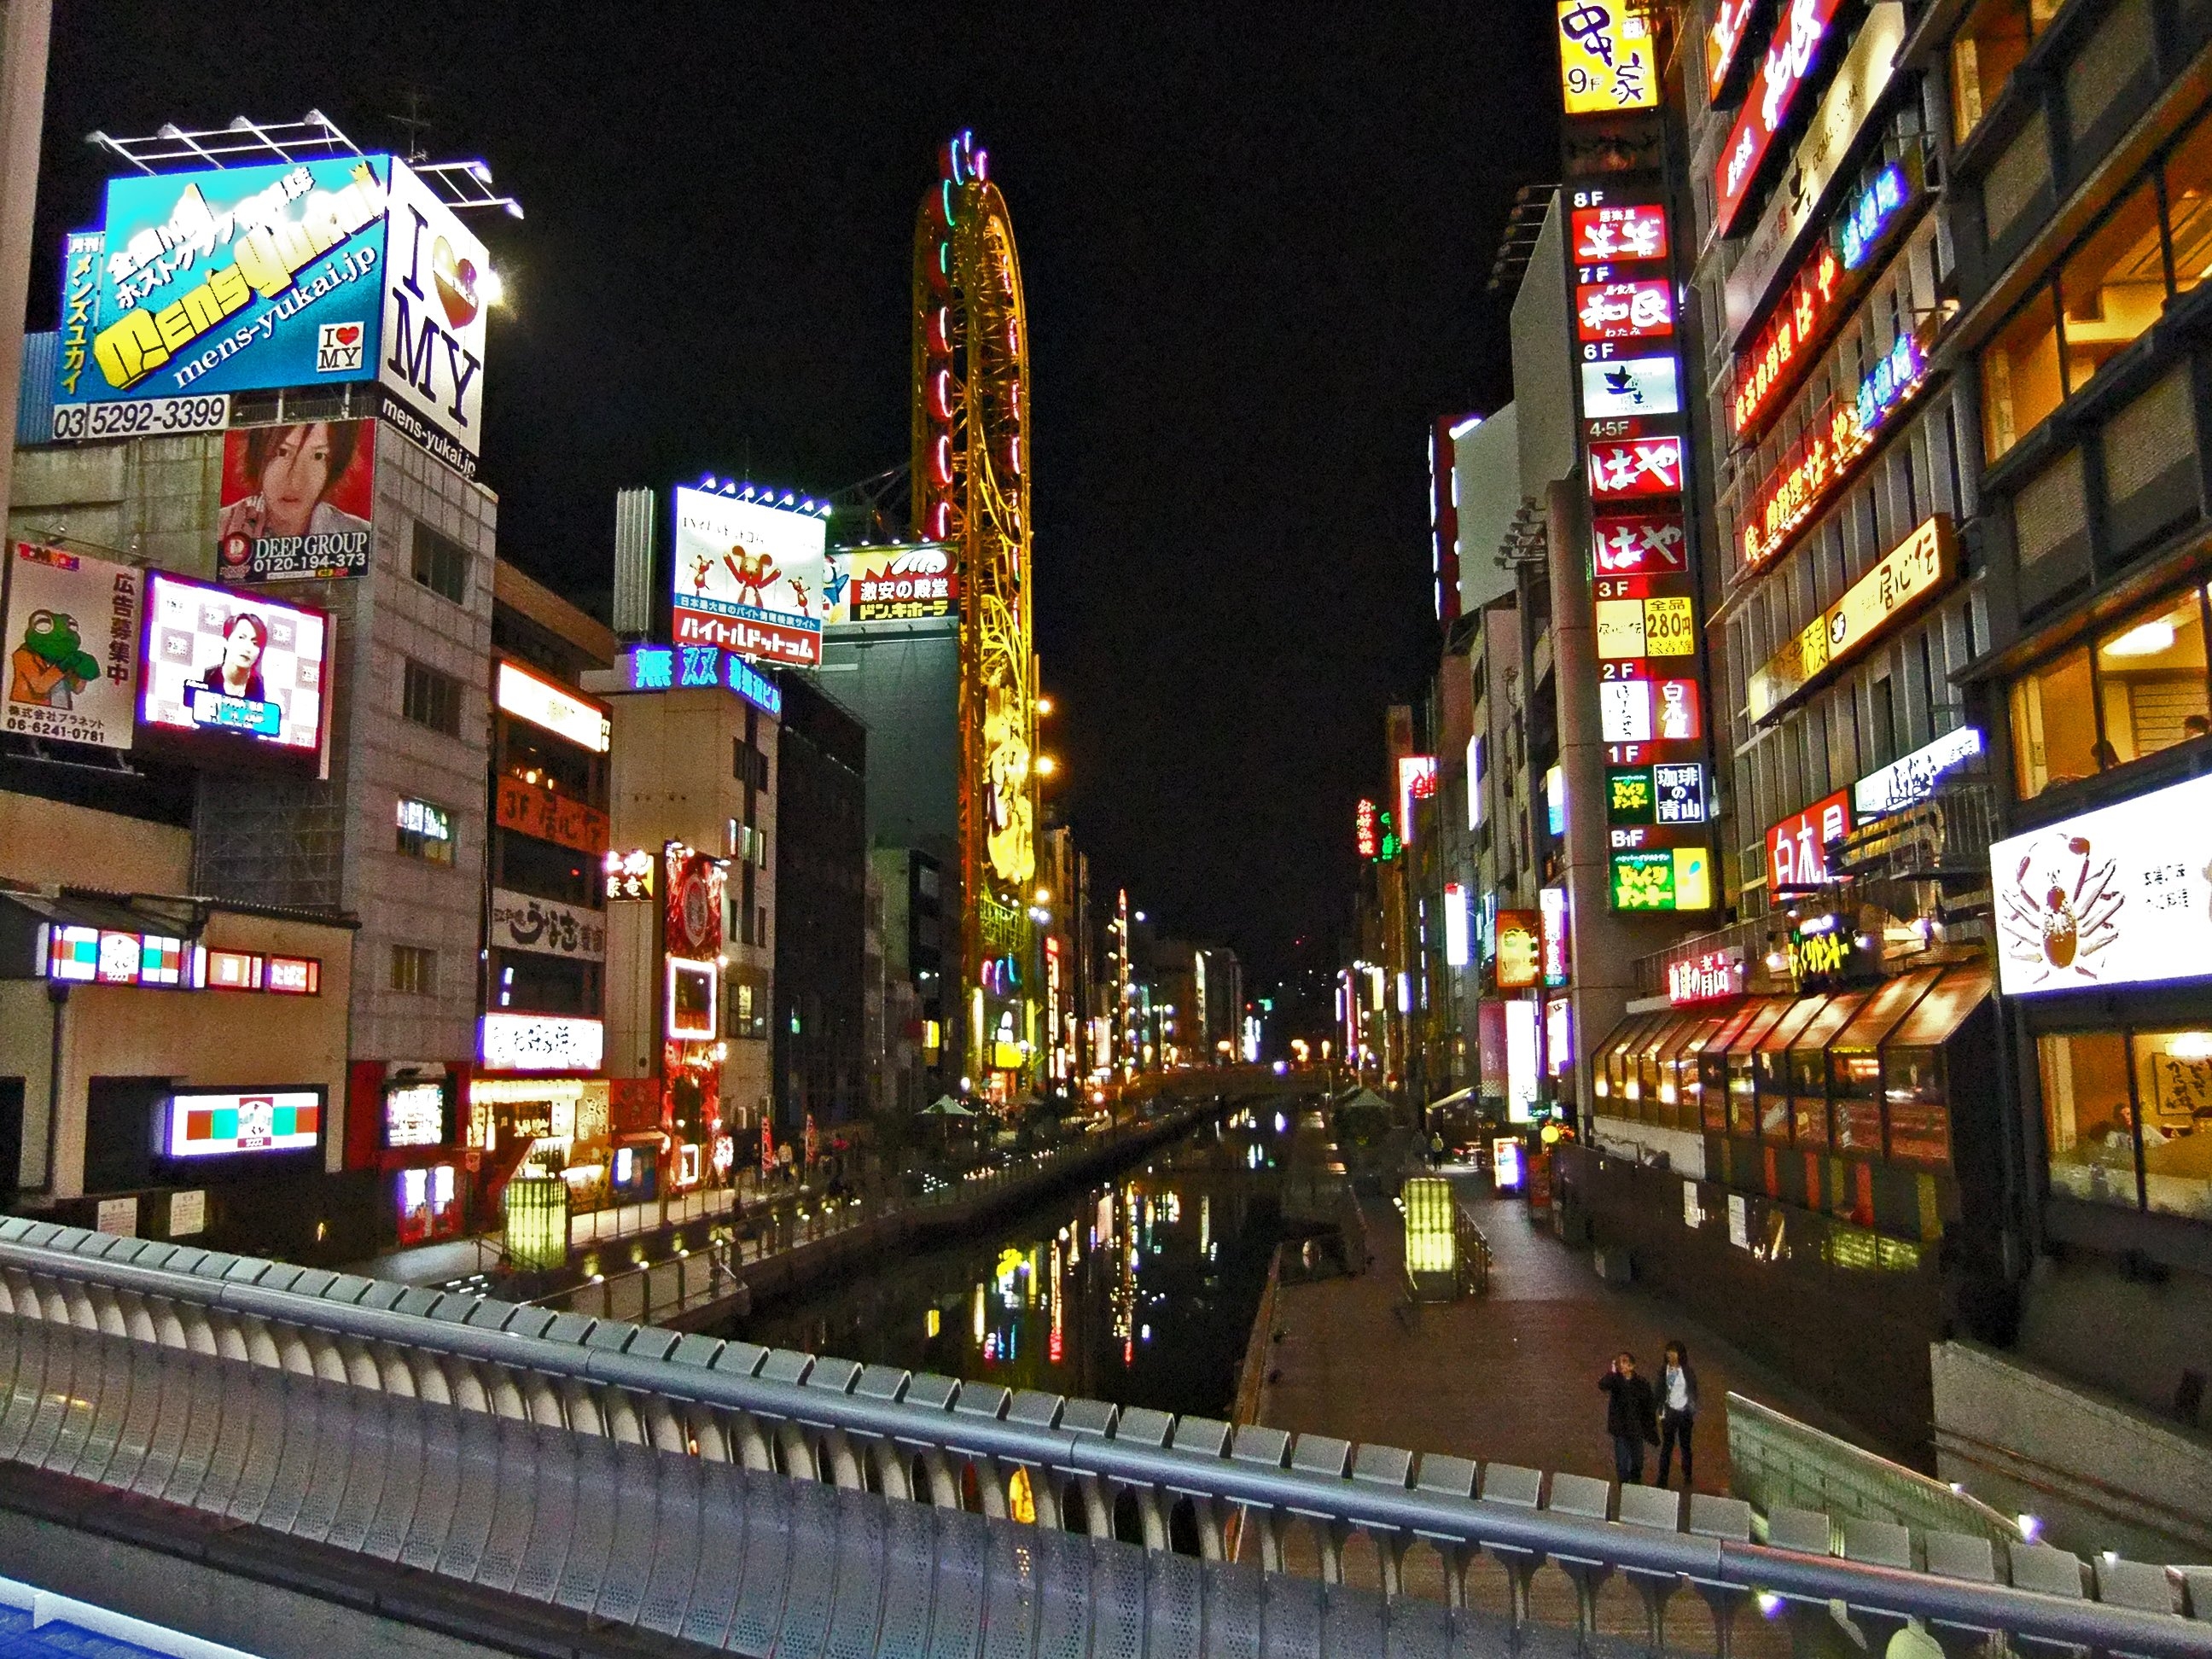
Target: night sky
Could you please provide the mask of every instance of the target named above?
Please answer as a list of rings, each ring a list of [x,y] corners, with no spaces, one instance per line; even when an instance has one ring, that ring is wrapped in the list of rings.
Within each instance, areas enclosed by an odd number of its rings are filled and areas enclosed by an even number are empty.
[[[57,8],[29,323],[52,327],[62,232],[94,221],[109,161],[82,140],[94,127],[126,137],[325,111],[364,149],[406,147],[391,117],[420,94],[429,160],[483,156],[528,218],[475,217],[507,282],[489,344],[483,477],[501,496],[501,556],[594,605],[610,581],[613,490],[719,472],[824,494],[903,461],[908,447],[909,275],[915,209],[950,131],[973,126],[1012,212],[1032,325],[1036,621],[1063,803],[1102,886],[1124,883],[1166,932],[1231,944],[1259,975],[1287,967],[1299,934],[1327,945],[1346,914],[1352,800],[1382,784],[1383,710],[1432,672],[1437,635],[1428,595],[1426,429],[1433,416],[1490,410],[1510,396],[1504,307],[1484,291],[1513,190],[1557,174],[1547,9],[1534,3],[1288,9],[1115,7],[1096,27],[1010,7],[179,5],[68,0]]]

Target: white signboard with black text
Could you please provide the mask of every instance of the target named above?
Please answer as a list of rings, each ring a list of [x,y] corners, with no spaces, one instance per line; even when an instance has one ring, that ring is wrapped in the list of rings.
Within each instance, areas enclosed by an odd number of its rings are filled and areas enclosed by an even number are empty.
[[[495,948],[534,952],[591,963],[605,959],[605,920],[604,913],[495,887],[491,899],[491,941]]]

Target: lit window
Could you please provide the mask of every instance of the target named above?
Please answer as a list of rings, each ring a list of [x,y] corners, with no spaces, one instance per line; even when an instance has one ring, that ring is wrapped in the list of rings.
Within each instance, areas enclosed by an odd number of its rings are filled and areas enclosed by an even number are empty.
[[[2136,612],[2100,637],[2096,649],[2103,740],[2110,746],[2114,764],[2134,760],[2206,734],[2212,707],[2208,707],[2205,640],[2197,593],[2192,589],[2174,603],[2145,612]]]
[[[2135,1209],[2139,1204],[2125,1038],[2117,1031],[2043,1036],[2038,1045],[2050,1184],[2053,1194]]]
[[[2052,785],[2073,781],[2212,734],[2212,708],[2202,595],[2193,587],[2178,596],[2167,596],[2111,624],[2097,636],[2094,652],[2079,647],[2019,678],[2011,686],[2010,706],[2017,793],[2028,799]]]
[[[2062,0],[1984,0],[1954,38],[1952,48],[1954,142],[1962,142],[1995,103],[2008,78],[2025,56],[2034,35],[2039,34],[2058,9]]]
[[[2064,398],[2057,323],[2050,292],[2046,289],[2033,295],[1981,354],[1985,458],[1994,462],[2056,409]]]
[[[434,949],[396,944],[392,949],[391,967],[391,988],[398,994],[431,996],[435,991],[437,955]]]
[[[2010,705],[2016,792],[2021,799],[2032,799],[2053,784],[2076,781],[2099,771],[2094,701],[2088,651],[2078,648],[2019,678],[2011,687]]]
[[[2145,1199],[2149,1210],[2203,1220],[2212,1219],[2212,1032],[2201,1028],[2180,1030],[2134,1032],[2131,1040]]]
[[[2166,193],[2176,289],[2188,292],[2212,275],[2212,118],[2201,118],[2167,158],[2165,167]]]
[[[2148,179],[2066,261],[2060,276],[2068,390],[2079,391],[2100,368],[2157,321],[2168,295],[2155,197]]]

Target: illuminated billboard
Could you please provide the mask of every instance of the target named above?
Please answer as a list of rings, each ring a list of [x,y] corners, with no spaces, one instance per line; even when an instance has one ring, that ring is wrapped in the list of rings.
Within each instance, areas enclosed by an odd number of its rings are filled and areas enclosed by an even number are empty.
[[[109,181],[101,227],[70,236],[64,267],[61,343],[53,391],[52,439],[60,441],[218,429],[229,423],[231,393],[381,380],[387,417],[455,469],[472,477],[480,434],[486,316],[494,285],[487,250],[416,173],[388,155],[370,154],[133,176]]]
[[[1685,912],[1711,909],[1714,902],[1709,849],[1702,846],[1610,853],[1610,898],[1613,909],[1623,912]]]
[[[2195,978],[2212,974],[2212,777],[2197,777],[2118,805],[2063,819],[1990,846],[1990,859],[1999,933],[1999,984],[2005,995],[2016,995]]]
[[[132,567],[29,543],[17,543],[8,562],[4,639],[9,655],[8,692],[0,728],[21,736],[126,750],[131,747],[138,671],[139,613],[143,572]]]
[[[146,573],[139,717],[140,727],[198,744],[203,754],[279,757],[312,765],[319,759],[324,742],[330,627],[325,613],[235,589],[213,586],[151,569]]]
[[[1771,145],[1789,118],[1803,88],[1816,70],[1840,0],[1785,0],[1771,42],[1754,74],[1741,111],[1719,155],[1713,177],[1716,234],[1729,235],[1748,198]]]
[[[480,1018],[479,1056],[484,1071],[592,1073],[599,1070],[604,1058],[605,1027],[602,1019],[530,1014],[489,1013]]]
[[[1851,829],[1850,792],[1840,789],[1769,827],[1765,833],[1766,878],[1770,891],[1777,895],[1818,890],[1833,879],[1826,862],[1826,847],[1844,839]]]
[[[230,1091],[182,1091],[168,1098],[163,1152],[172,1158],[228,1156],[233,1154],[312,1150],[318,1145],[325,1093],[319,1086]]]
[[[828,609],[827,520],[809,505],[720,494],[704,488],[680,487],[674,491],[673,643],[714,646],[747,657],[804,666],[819,665],[823,617]]]
[[[611,745],[611,719],[604,705],[504,659],[497,664],[494,697],[500,710],[594,753],[606,753]]]
[[[79,369],[63,355],[52,434],[58,440],[217,428],[228,422],[225,393],[374,379],[391,158],[350,156],[111,179],[97,244],[78,239],[91,260],[88,358]],[[122,400],[149,405],[130,412],[105,408]]]
[[[1869,645],[1915,613],[1926,600],[1949,585],[1958,571],[1956,543],[1948,515],[1936,514],[1928,518],[1816,618],[1749,676],[1747,684],[1747,708],[1753,722],[1764,720],[1832,670],[1854,659]]]
[[[1660,96],[1656,46],[1649,20],[1624,0],[1557,0],[1563,108],[1569,116],[1597,115],[1656,108]]]
[[[386,393],[384,413],[415,441],[465,476],[473,476],[482,425],[483,376],[488,318],[494,291],[489,256],[483,244],[404,163],[393,162],[377,370]]]
[[[937,544],[852,548],[829,555],[829,607],[824,620],[830,625],[947,617],[957,615],[959,590],[954,550]]]
[[[226,434],[218,518],[216,574],[226,584],[359,576],[370,568],[376,420],[364,419],[238,428]]]
[[[1413,839],[1415,800],[1433,799],[1437,785],[1437,761],[1433,755],[1401,755],[1396,762],[1399,827],[1403,841],[1410,846]]]

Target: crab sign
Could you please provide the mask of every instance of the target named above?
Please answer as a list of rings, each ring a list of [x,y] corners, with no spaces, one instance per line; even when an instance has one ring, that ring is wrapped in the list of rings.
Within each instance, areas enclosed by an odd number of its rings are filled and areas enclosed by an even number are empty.
[[[2119,939],[2118,918],[2126,897],[2118,888],[2116,860],[2098,860],[2088,837],[2075,836],[2033,846],[2020,860],[2012,878],[1999,895],[2000,927],[2008,956],[2034,970],[2036,984],[2069,975],[2094,982],[2100,976],[2093,959]]]
[[[736,584],[740,599],[757,609],[763,605],[763,591],[778,580],[782,574],[771,554],[750,552],[741,544],[732,547],[722,559]]]

